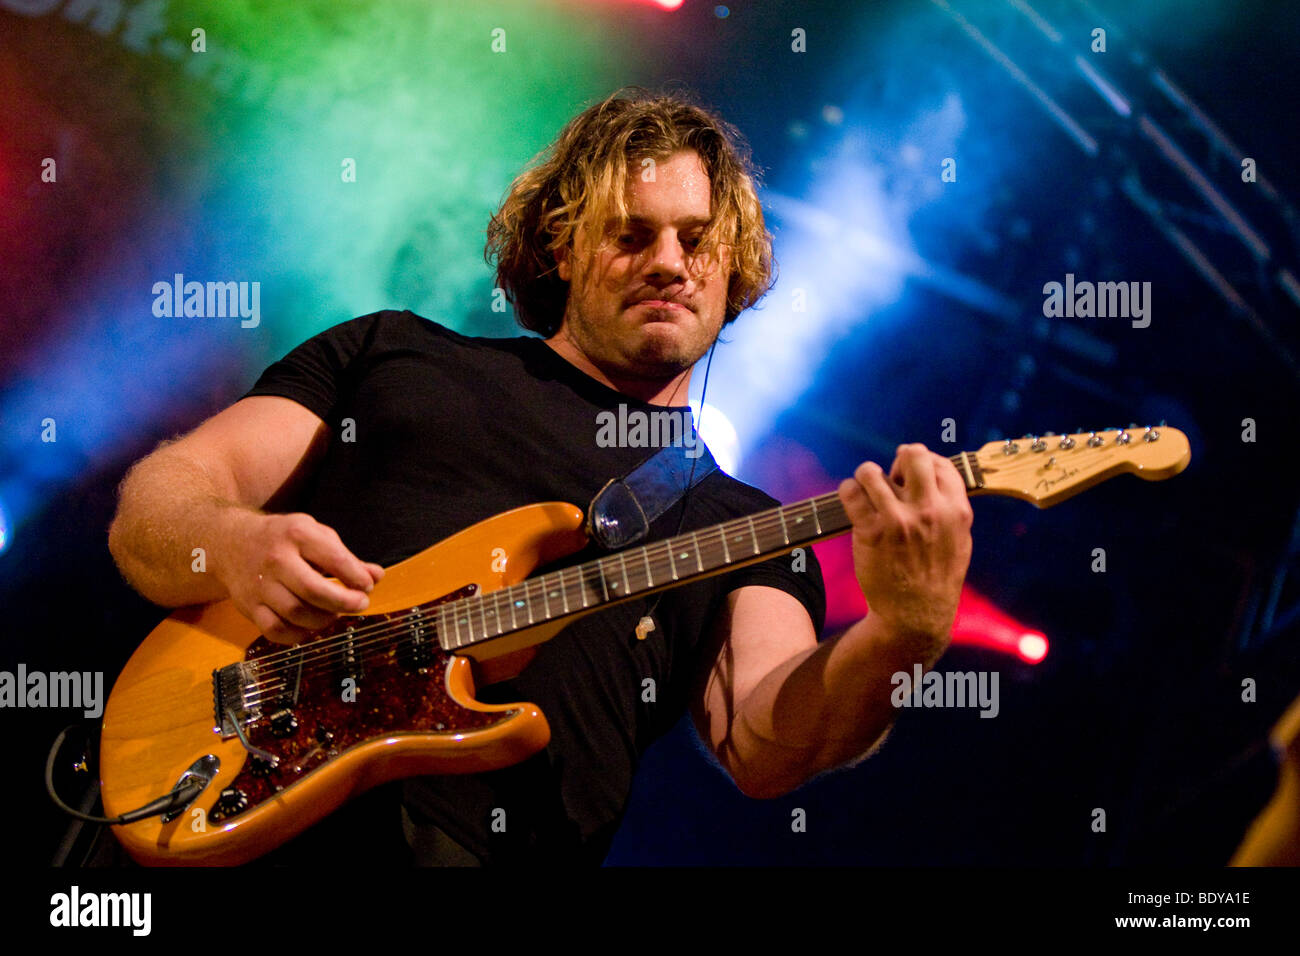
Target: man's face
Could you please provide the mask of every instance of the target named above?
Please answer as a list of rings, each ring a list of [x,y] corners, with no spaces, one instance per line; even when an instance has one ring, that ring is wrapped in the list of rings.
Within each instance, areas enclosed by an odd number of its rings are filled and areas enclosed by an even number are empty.
[[[629,166],[627,198],[629,221],[605,223],[604,238],[596,249],[589,248],[581,229],[575,237],[573,253],[558,261],[558,276],[571,284],[560,335],[568,338],[590,361],[608,375],[652,380],[669,378],[698,362],[716,338],[724,320],[730,263],[729,248],[722,245],[713,257],[695,255],[695,248],[711,217],[710,182],[696,152],[683,150],[654,166],[654,180],[646,183],[640,163]]]

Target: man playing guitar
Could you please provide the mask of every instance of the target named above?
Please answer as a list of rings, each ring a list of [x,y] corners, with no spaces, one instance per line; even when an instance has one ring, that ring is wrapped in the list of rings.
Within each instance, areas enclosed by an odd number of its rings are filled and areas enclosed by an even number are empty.
[[[489,227],[489,248],[522,324],[543,338],[468,339],[409,313],[377,312],[322,333],[270,368],[248,395],[136,464],[123,482],[109,545],[124,576],[144,597],[170,608],[228,598],[267,638],[289,645],[366,606],[384,567],[474,520],[518,504],[551,499],[585,502],[605,481],[636,467],[645,450],[598,447],[594,415],[599,409],[684,410],[692,370],[728,323],[766,291],[772,280],[770,246],[746,150],[732,126],[679,98],[638,93],[615,95],[572,119],[541,161],[518,178]],[[889,470],[865,461],[837,490],[852,523],[853,565],[871,613],[833,640],[817,642],[825,600],[816,561],[796,572],[783,557],[588,617],[544,646],[504,697],[538,699],[555,731],[546,751],[516,767],[458,778],[416,778],[405,787],[407,837],[420,862],[602,861],[623,810],[638,756],[688,709],[707,747],[743,793],[761,799],[786,794],[818,774],[856,761],[877,747],[893,721],[891,674],[931,667],[946,649],[970,555],[972,513],[963,481],[951,460],[914,444],[900,446]],[[655,538],[770,506],[773,500],[718,471],[651,527]],[[206,549],[206,574],[192,570],[195,547]],[[646,615],[654,629],[633,634]]]

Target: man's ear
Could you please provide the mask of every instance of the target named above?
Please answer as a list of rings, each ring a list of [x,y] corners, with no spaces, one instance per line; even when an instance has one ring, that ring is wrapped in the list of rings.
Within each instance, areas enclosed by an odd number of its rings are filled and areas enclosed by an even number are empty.
[[[572,272],[570,264],[569,253],[569,249],[564,249],[556,254],[557,272],[558,277],[563,281],[570,282],[572,277]]]

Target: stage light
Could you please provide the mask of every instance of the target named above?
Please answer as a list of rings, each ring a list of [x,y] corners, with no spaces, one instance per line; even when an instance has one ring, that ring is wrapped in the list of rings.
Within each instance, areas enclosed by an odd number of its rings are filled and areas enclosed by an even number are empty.
[[[952,645],[979,647],[1013,655],[1028,664],[1039,664],[1046,656],[1050,645],[1044,634],[1016,620],[966,584],[962,591],[952,631]],[[827,596],[826,629],[830,632],[850,626],[868,612],[854,569],[850,536],[846,535],[816,544],[816,552],[821,568]]]
[[[112,137],[96,145],[110,155],[152,157],[154,136],[196,147],[157,177],[152,158],[129,172],[138,202],[119,246],[85,249],[86,261],[59,266],[70,277],[42,322],[6,335],[36,343],[15,353],[0,401],[0,487],[7,540],[93,472],[123,466],[122,455],[143,453],[146,436],[161,438],[189,427],[252,384],[260,370],[324,327],[383,306],[412,309],[464,334],[506,334],[507,318],[485,314],[493,295],[492,274],[483,259],[483,226],[520,165],[568,119],[575,100],[538,93],[559,83],[590,91],[614,86],[603,63],[606,32],[573,29],[589,22],[589,9],[554,12],[526,4],[510,17],[509,51],[525,38],[529,57],[496,56],[457,5],[379,5],[357,30],[339,34],[325,20],[288,9],[289,27],[226,4],[213,9],[209,33],[241,37],[240,56],[221,61],[219,89],[190,85],[163,56],[123,64],[124,75],[149,75],[149,100],[158,93],[158,126],[124,123],[109,110]],[[217,317],[154,316],[152,287],[178,273],[201,282],[257,281],[263,315],[255,328]],[[209,93],[226,102],[220,137],[187,126],[175,104]],[[95,208],[120,202],[115,171],[76,187]],[[12,191],[17,180],[8,142],[0,141],[0,194]],[[54,72],[79,70],[79,47],[51,52]],[[285,57],[281,39],[286,35],[322,56]],[[57,440],[42,441],[38,433],[47,418],[57,427]],[[21,247],[53,241],[48,234],[22,237]],[[434,45],[391,41],[426,36]],[[58,114],[33,120],[50,127]],[[0,216],[0,235],[14,225]],[[137,116],[126,102],[120,116]]]
[[[740,447],[736,429],[724,413],[710,403],[706,403],[702,414],[698,400],[694,400],[689,403],[700,435],[721,470],[733,476],[740,462]]]
[[[684,0],[636,0],[636,2],[645,5],[650,5],[669,12],[675,11],[683,5]]]
[[[1046,656],[1048,645],[1045,636],[1038,632],[1030,632],[1021,636],[1018,643],[1018,652],[1023,659],[1031,663],[1036,663]]]
[[[937,197],[938,175],[921,158],[951,156],[967,124],[966,109],[956,92],[902,118],[882,107],[872,112],[858,105],[862,98],[851,89],[786,125],[803,161],[780,185],[760,191],[763,208],[775,226],[775,256],[780,265],[779,280],[768,295],[725,332],[726,344],[718,351],[717,403],[726,409],[737,429],[743,451],[752,448],[813,382],[835,343],[903,298],[909,278],[982,310],[1000,314],[1016,306],[972,281],[922,257],[912,241],[908,221],[913,211]],[[898,142],[884,157],[867,146],[884,139],[883,128]],[[896,167],[899,150],[913,160],[904,176]]]
[[[1025,663],[1037,664],[1046,657],[1050,644],[1044,634],[1016,620],[967,585],[962,592],[953,631],[953,644],[982,647],[1016,655]]]

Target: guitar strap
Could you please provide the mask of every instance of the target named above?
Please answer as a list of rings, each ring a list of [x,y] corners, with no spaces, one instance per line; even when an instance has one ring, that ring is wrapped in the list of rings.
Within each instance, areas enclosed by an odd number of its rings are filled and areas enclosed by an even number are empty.
[[[694,446],[689,449],[681,445],[667,445],[639,465],[626,476],[610,480],[593,499],[588,509],[586,532],[591,539],[606,550],[617,550],[639,541],[647,534],[651,523],[675,504],[689,490],[718,468],[707,447],[696,433]],[[687,451],[699,452],[693,457],[688,456]]]

